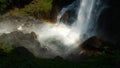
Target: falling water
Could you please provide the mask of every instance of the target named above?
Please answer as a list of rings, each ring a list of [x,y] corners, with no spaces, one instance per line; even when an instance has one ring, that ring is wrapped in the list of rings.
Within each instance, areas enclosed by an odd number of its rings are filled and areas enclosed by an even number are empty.
[[[64,57],[65,56],[71,53],[74,49],[78,48],[78,47],[83,41],[89,37],[93,36],[94,34],[95,36],[94,30],[89,33],[89,30],[91,30],[95,27],[92,26],[95,25],[96,20],[98,17],[103,7],[102,8],[100,0],[77,0],[75,1],[71,4],[66,7],[65,7],[61,10],[59,15],[58,16],[57,21],[55,25],[45,25],[42,32],[41,30],[39,34],[39,38],[43,40],[40,40],[41,44],[46,45],[52,52],[53,53],[56,55],[59,55]],[[74,21],[72,25],[71,25],[63,24],[65,23],[60,21],[60,20],[64,14],[65,13],[69,10],[72,10],[73,9],[77,10],[74,12],[77,13],[77,17],[76,21]],[[76,5],[77,3],[78,5],[78,6]],[[79,1],[79,5],[78,3]]]
[[[57,18],[57,22],[58,24],[61,23],[61,19],[64,14],[68,11],[70,10],[74,10],[78,9],[78,6],[80,3],[79,4],[80,0],[77,0],[75,1],[71,4],[67,6],[62,8],[62,9],[58,15]],[[76,13],[75,11],[74,13]]]
[[[86,38],[85,39],[94,35],[95,35],[94,29],[96,28],[94,26],[97,24],[95,23],[97,19],[98,18],[101,11],[104,7],[102,6],[100,0],[82,0],[81,5],[80,3],[80,8],[78,13],[77,20],[75,23],[73,23],[72,27],[74,27],[79,30],[80,36],[80,40],[85,40],[82,38]],[[87,38],[84,37],[85,35],[86,37]]]
[[[89,37],[90,37],[96,34],[95,31],[96,27],[95,26],[98,18],[101,12],[105,7],[102,3],[101,0],[77,0],[75,1],[71,4],[66,7],[68,8],[63,8],[60,13],[60,15],[58,15],[57,22],[60,21],[60,20],[65,13],[66,12],[70,10],[74,9],[77,11],[74,13],[77,13],[77,17],[76,21],[74,21],[71,27],[73,30],[74,31],[75,30],[79,32],[79,37],[81,41],[82,41],[88,38]],[[76,5],[77,3],[79,6],[78,8]],[[79,5],[78,3],[79,1]]]
[[[95,33],[93,29],[95,28],[94,26],[96,21],[99,16],[99,15],[103,8],[102,5],[103,4],[99,1],[101,0],[77,0],[75,1],[71,4],[63,8],[58,16],[56,24],[50,24],[44,23],[37,25],[33,25],[29,28],[25,26],[26,25],[21,23],[21,22],[17,25],[18,27],[13,28],[13,24],[11,24],[11,28],[5,29],[7,30],[1,30],[5,28],[3,27],[0,31],[0,32],[7,31],[11,31],[15,29],[16,30],[32,32],[33,31],[37,34],[38,38],[39,42],[40,40],[41,47],[45,48],[46,49],[48,50],[45,52],[41,52],[41,49],[38,53],[40,54],[38,56],[47,58],[50,57],[54,57],[59,55],[60,56],[65,57],[69,55],[71,53],[75,53],[73,52],[80,44],[81,43],[86,39],[89,37],[92,37],[90,36],[95,35]],[[72,25],[68,25],[63,22],[62,24],[60,20],[63,16],[65,12],[66,13],[69,10],[73,10],[74,8],[77,17],[76,21],[73,22]],[[5,20],[3,24],[5,24],[6,21],[7,23],[9,22]],[[1,24],[0,26],[2,26]]]

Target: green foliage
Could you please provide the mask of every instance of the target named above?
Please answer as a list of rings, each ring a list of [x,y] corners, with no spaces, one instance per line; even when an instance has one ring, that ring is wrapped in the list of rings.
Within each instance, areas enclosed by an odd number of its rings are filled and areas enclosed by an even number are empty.
[[[30,3],[32,0],[0,0],[0,13],[4,13],[10,10],[11,9],[18,8],[22,8],[26,5]]]
[[[30,16],[40,19],[48,18],[46,19],[50,18],[50,14],[52,7],[52,1],[54,0],[33,0],[28,4],[24,5],[24,7],[22,6],[24,8],[20,8],[19,6],[23,4],[21,3],[23,2],[19,3],[18,7],[15,7],[17,6],[15,2],[15,5],[13,0],[11,0],[11,3],[10,3],[12,6],[11,5],[12,9],[9,9],[11,10],[4,15],[7,16],[11,15],[22,16]],[[25,2],[27,1],[22,1]]]
[[[27,57],[23,56],[11,55],[13,56],[9,56],[1,58],[0,59],[0,68],[114,68],[116,63],[116,60],[119,58],[116,56],[105,56],[89,57],[88,59],[79,61],[78,62],[74,62],[65,60],[61,60],[49,59],[40,59],[31,57]]]
[[[4,11],[9,5],[9,0],[0,0],[0,13]]]
[[[1,49],[6,53],[10,53],[13,49],[13,48],[5,46],[6,45],[0,45],[0,49]]]
[[[49,17],[49,13],[52,7],[52,0],[35,0],[33,1],[28,5],[26,6],[25,7],[23,10],[27,15],[39,18],[42,17],[47,17],[47,13]]]
[[[80,61],[72,62],[74,61],[69,61],[62,59],[41,59],[33,57],[21,55],[16,54],[12,51],[13,49],[4,45],[0,45],[0,49],[3,49],[6,54],[5,56],[1,56],[0,54],[0,68],[114,68],[116,64],[116,62],[119,58],[120,59],[120,57],[119,57],[120,55],[109,55],[99,56],[94,56],[88,57],[85,59]]]

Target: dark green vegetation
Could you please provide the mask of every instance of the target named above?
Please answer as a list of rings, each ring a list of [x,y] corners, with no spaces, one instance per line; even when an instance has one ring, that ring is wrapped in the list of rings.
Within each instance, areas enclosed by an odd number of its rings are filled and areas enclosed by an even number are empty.
[[[31,16],[37,18],[48,18],[50,10],[51,10],[52,6],[52,0],[26,0],[28,1],[20,0],[1,0],[0,3],[1,3],[0,6],[0,13],[4,15],[4,14],[7,15],[13,15],[22,16],[20,15],[25,16]]]
[[[26,0],[28,1],[20,0],[0,0],[0,12],[3,13],[7,12],[12,9],[17,8],[25,8],[23,7],[28,4],[33,0]]]
[[[37,18],[41,20],[45,19],[53,21],[55,20],[57,15],[61,8],[73,2],[75,0],[25,0],[27,1],[23,0],[0,0],[0,15],[6,15],[4,16],[8,15],[7,16],[11,15],[22,16],[31,16],[35,18]]]
[[[86,58],[83,59],[78,61],[73,61],[65,60],[60,57],[57,57],[53,59],[43,59],[37,58],[30,52],[25,48],[21,46],[12,48],[7,45],[2,45],[1,43],[0,48],[0,68],[119,68],[120,60],[120,54],[118,53],[110,54],[106,53],[99,55],[98,54],[96,55],[91,56],[91,55],[86,57]],[[90,48],[90,45],[87,47],[85,47],[89,50],[93,50],[95,53],[94,48],[96,46],[91,46]],[[94,38],[93,36],[92,40]],[[90,42],[88,43],[90,44]],[[97,42],[96,44],[98,44]]]
[[[119,68],[120,60],[120,49],[118,48],[113,48],[114,46],[110,43],[101,39],[96,37],[92,37],[87,40],[83,43],[84,46],[81,45],[81,50],[83,50],[84,51],[82,55],[84,55],[84,57],[85,58],[81,59],[78,58],[82,58],[80,56],[76,58],[74,58],[70,60],[66,60],[58,56],[53,59],[45,59],[37,58],[33,55],[35,54],[31,52],[28,47],[32,47],[39,44],[36,40],[35,42],[36,37],[35,36],[34,38],[35,34],[33,34],[33,32],[29,34],[25,34],[21,32],[17,31],[13,32],[9,33],[11,34],[4,34],[0,36],[0,68],[117,68],[117,67]],[[68,57],[70,58],[73,56],[71,55]],[[77,61],[73,59],[78,59]],[[26,40],[26,41],[22,41],[22,40]],[[26,45],[24,44],[22,43],[26,43]],[[34,48],[33,48],[33,49],[37,50]],[[27,41],[27,43],[25,42]]]
[[[117,68],[117,64],[118,66],[119,64],[120,59],[119,56],[109,56],[107,55],[103,56],[99,56],[89,57],[84,60],[78,61],[69,61],[61,59],[41,59],[33,57],[27,56],[21,55],[23,54],[19,55],[21,54],[16,54],[15,52],[11,50],[11,52],[7,53],[0,51],[0,68]]]

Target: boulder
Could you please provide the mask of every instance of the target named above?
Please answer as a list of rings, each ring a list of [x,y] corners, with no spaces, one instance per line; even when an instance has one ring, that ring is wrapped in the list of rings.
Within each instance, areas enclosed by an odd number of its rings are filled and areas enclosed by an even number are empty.
[[[81,50],[80,54],[89,55],[87,56],[97,55],[110,54],[112,54],[114,50],[115,49],[113,44],[109,42],[104,40],[104,39],[94,36],[88,39],[80,45],[80,50]]]
[[[0,46],[5,46],[6,47],[13,48],[15,52],[16,50],[18,54],[19,51],[19,53],[23,53],[24,55],[29,53],[29,56],[31,52],[31,57],[33,53],[34,56],[38,56],[39,54],[39,53],[41,46],[38,40],[37,41],[37,36],[34,32],[28,33],[24,33],[20,31],[13,31],[13,32],[6,34],[2,34],[0,37],[0,43],[1,45]]]

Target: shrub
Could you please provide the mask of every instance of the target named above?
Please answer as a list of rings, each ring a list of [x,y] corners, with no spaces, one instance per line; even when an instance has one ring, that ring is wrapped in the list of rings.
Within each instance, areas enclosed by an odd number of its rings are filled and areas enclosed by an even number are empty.
[[[5,8],[6,10],[9,5],[9,0],[0,0],[0,12],[1,14],[4,10],[5,12]]]
[[[6,53],[10,53],[13,49],[13,48],[5,46],[6,45],[0,45],[0,49],[1,49]]]
[[[24,5],[24,7],[22,6],[24,8],[20,8],[19,5],[23,4],[21,2],[18,6],[14,5],[14,1],[12,0],[13,2],[12,3],[14,8],[13,8],[8,12],[4,15],[6,16],[13,15],[19,16],[23,15],[21,16],[30,16],[40,19],[47,19],[45,18],[49,19],[50,18],[50,14],[52,7],[52,0],[33,0],[28,4]],[[25,0],[25,2],[26,2],[26,1]]]
[[[49,13],[52,7],[52,0],[36,0],[32,1],[29,5],[25,6],[25,8],[23,10],[24,12],[30,16],[36,17],[39,18],[44,17],[48,17],[49,15]]]

